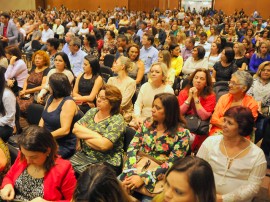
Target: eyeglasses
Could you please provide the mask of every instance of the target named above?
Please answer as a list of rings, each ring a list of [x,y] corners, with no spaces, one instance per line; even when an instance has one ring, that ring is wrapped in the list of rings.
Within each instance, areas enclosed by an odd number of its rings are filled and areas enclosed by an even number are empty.
[[[104,102],[109,100],[104,96],[96,95],[96,99],[100,99],[100,101]]]
[[[242,85],[244,84],[238,84],[232,81],[228,81],[228,85],[230,85],[230,84],[234,86],[237,85],[235,86]]]

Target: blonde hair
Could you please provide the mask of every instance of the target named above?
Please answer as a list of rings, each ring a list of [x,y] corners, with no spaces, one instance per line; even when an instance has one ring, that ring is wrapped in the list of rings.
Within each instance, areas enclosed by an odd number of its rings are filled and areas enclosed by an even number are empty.
[[[261,77],[261,73],[263,69],[267,66],[270,66],[270,61],[266,61],[260,64],[256,73],[254,76],[254,78],[260,78]]]
[[[235,42],[234,45],[238,45],[240,56],[244,56],[246,52],[245,45],[244,47],[243,43],[239,42]]]
[[[170,68],[171,64],[171,55],[169,51],[167,50],[160,50],[158,55],[160,55],[160,53],[163,57],[163,61],[162,62],[166,64],[168,69]]]
[[[161,69],[163,75],[163,79],[162,80],[164,84],[166,83],[168,78],[167,79],[168,75],[168,68],[166,64],[162,62],[155,62],[157,63],[153,63],[151,66],[150,70],[148,74],[148,77],[151,81],[151,75],[150,73],[153,66],[159,66]]]

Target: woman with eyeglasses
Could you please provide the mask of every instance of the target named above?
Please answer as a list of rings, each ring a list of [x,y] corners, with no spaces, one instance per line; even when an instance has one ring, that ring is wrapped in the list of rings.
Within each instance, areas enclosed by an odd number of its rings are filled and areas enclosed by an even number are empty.
[[[247,93],[248,94],[252,96],[257,102],[259,107],[258,109],[259,115],[257,120],[256,121],[256,129],[257,127],[255,134],[255,142],[257,142],[263,137],[262,130],[267,117],[269,118],[270,116],[270,93],[269,95],[270,89],[270,61],[266,61],[266,62],[261,63],[258,68],[258,70],[254,77],[253,84]]]
[[[258,105],[255,99],[251,96],[247,94],[247,92],[250,88],[252,86],[253,80],[252,76],[247,72],[245,71],[239,70],[234,73],[233,73],[231,78],[229,82],[228,81],[229,87],[229,91],[226,95],[221,96],[216,105],[214,112],[210,121],[212,125],[210,132],[210,136],[216,132],[220,132],[223,124],[224,116],[225,111],[231,107],[236,106],[244,106],[249,108],[252,112],[255,121],[258,115]]]
[[[122,169],[123,149],[123,135],[125,128],[125,122],[123,117],[120,113],[120,109],[122,98],[121,92],[117,87],[110,85],[104,85],[98,94],[96,101],[96,108],[91,108],[74,126],[73,132],[80,141],[81,147],[70,159],[74,169],[78,173],[82,173],[89,165],[97,163],[104,163],[109,166],[115,171],[117,175],[121,173]]]

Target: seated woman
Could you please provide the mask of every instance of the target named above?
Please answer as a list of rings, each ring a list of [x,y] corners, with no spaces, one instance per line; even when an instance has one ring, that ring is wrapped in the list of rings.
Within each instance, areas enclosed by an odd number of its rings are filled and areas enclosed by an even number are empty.
[[[75,152],[76,142],[76,137],[72,133],[74,121],[72,121],[78,117],[75,116],[79,116],[76,104],[70,95],[72,89],[70,84],[66,75],[62,73],[55,73],[50,76],[49,82],[49,86],[51,95],[48,99],[46,104],[40,121],[39,126],[43,127],[50,131],[53,136],[56,140],[59,146],[58,153],[62,158],[68,158],[72,156]]]
[[[207,58],[208,60],[208,67],[211,72],[213,71],[213,67],[215,64],[216,63],[220,61],[221,56],[220,52],[221,54],[221,45],[219,43],[213,42],[211,45],[211,47],[209,55]]]
[[[91,201],[114,202],[130,202],[128,195],[124,191],[119,181],[116,176],[114,171],[109,167],[103,164],[95,164],[89,166],[80,176],[78,180],[77,186],[74,192],[73,198],[71,202]]]
[[[72,71],[71,72],[71,67],[68,56],[63,52],[57,52],[55,56],[55,68],[50,70],[47,76],[45,84],[41,90],[37,97],[37,103],[44,104],[46,100],[44,100],[44,99],[46,95],[49,91],[49,84],[48,86],[50,76],[55,73],[62,73],[66,75],[67,76],[70,83],[73,87],[74,75]]]
[[[248,61],[246,57],[245,56],[246,50],[244,44],[239,42],[236,42],[233,47],[233,48],[235,55],[234,59],[234,63],[237,67],[238,69],[243,70],[247,70],[248,65]]]
[[[33,201],[39,202],[58,201],[69,202],[72,198],[73,193],[76,185],[76,179],[71,165],[69,161],[61,159],[57,154],[57,145],[51,133],[43,128],[33,125],[26,129],[19,137],[18,142],[20,149],[19,155],[4,179],[1,188],[1,199],[11,201],[15,200],[22,201]]]
[[[13,132],[13,128],[15,125],[16,104],[16,98],[13,92],[7,87],[6,86],[5,77],[5,73],[6,69],[5,68],[0,66],[0,139],[1,137],[4,142],[6,142]]]
[[[251,41],[251,40],[245,37],[242,42],[245,48],[245,57],[247,61],[247,65],[249,66],[250,60],[255,51],[254,47],[253,49],[253,45]]]
[[[270,55],[269,50],[270,50],[268,42],[260,42],[258,48],[257,52],[255,52],[252,56],[250,60],[249,67],[249,71],[252,73],[256,73],[260,64],[263,62],[268,61],[270,61]]]
[[[233,63],[235,55],[233,49],[230,47],[226,47],[221,53],[221,57],[220,62],[215,63],[214,67],[213,65],[212,78],[213,82],[225,81],[229,81],[231,78],[232,74],[236,71],[237,71],[237,66]]]
[[[128,76],[135,80],[136,81],[137,89],[139,89],[141,85],[142,80],[144,76],[144,72],[145,70],[143,61],[139,59],[140,55],[140,49],[138,45],[134,44],[133,44],[129,46],[127,50],[127,56],[133,63],[133,68],[128,72]]]
[[[103,84],[103,81],[101,76],[99,75],[100,67],[98,59],[94,56],[92,55],[88,55],[84,57],[84,62],[83,64],[84,72],[79,75],[77,77],[73,91],[73,98],[78,105],[80,109],[83,113],[86,113],[90,108],[95,107],[95,100],[98,93]]]
[[[39,50],[34,53],[32,57],[32,61],[36,68],[32,68],[32,69],[27,79],[25,80],[23,88],[19,93],[19,97],[17,97],[17,101],[20,107],[20,112],[25,113],[30,105],[33,103],[34,99],[34,94],[39,92],[42,88],[42,85],[44,85],[46,80],[47,75],[50,70],[49,65],[50,67],[50,59],[48,55],[45,51],[41,50]]]
[[[229,93],[222,96],[220,98],[217,103],[213,114],[210,122],[212,125],[210,132],[211,135],[215,133],[216,132],[221,130],[224,117],[224,114],[226,110],[233,106],[239,106],[239,105],[247,107],[251,110],[254,117],[254,119],[256,119],[258,115],[258,105],[255,99],[251,96],[246,94],[246,93],[252,85],[253,81],[252,77],[248,72],[239,70],[234,73],[233,73],[230,81],[229,82]]]
[[[228,32],[225,37],[228,43],[229,42],[233,42],[233,43],[238,41],[238,36],[237,35],[234,27],[230,27],[228,30]]]
[[[1,184],[4,177],[8,171],[9,171],[11,162],[9,150],[8,146],[4,143],[4,142],[0,137],[0,184]]]
[[[175,79],[175,69],[171,68],[171,55],[169,51],[167,50],[161,50],[160,52],[159,50],[158,57],[158,62],[162,62],[166,64],[168,69],[167,75],[168,73],[167,80],[167,84],[170,84],[168,85],[173,86]]]
[[[164,191],[153,199],[152,202],[162,202],[166,201],[179,202],[214,202],[216,201],[216,193],[214,177],[212,169],[208,162],[200,158],[192,156],[188,156],[186,157],[175,161],[173,165],[168,171],[165,176],[165,184]],[[179,194],[178,191],[179,191],[184,194]]]
[[[18,46],[14,45],[10,45],[5,48],[6,56],[9,61],[10,61],[5,73],[5,79],[7,82],[8,87],[10,87],[15,94],[19,94],[18,93],[23,87],[25,80],[27,79],[28,73],[27,67],[25,63],[22,59],[22,54]]]
[[[152,118],[146,119],[141,128],[138,130],[130,144],[127,153],[127,159],[122,174],[119,176],[125,189],[129,192],[134,190],[152,197],[156,194],[153,193],[156,184],[163,179],[166,172],[173,164],[176,159],[185,157],[189,149],[189,131],[183,127],[184,125],[184,121],[180,114],[177,98],[174,95],[167,93],[156,94],[152,106]],[[138,159],[143,156],[156,162],[156,165],[151,170],[143,169],[139,171],[137,168],[139,162]]]
[[[270,113],[269,106],[270,108],[270,93],[269,95],[270,89],[270,61],[266,61],[266,62],[261,63],[258,68],[258,70],[254,77],[253,84],[247,93],[249,95],[250,95],[257,101],[258,105],[258,109],[259,115],[258,113],[258,118],[256,121],[255,142],[255,143],[259,141],[264,135],[262,132],[264,126],[264,122],[268,121],[267,120],[266,117],[269,117]]]
[[[205,59],[205,50],[203,46],[195,46],[193,49],[192,53],[192,57],[190,57],[186,60],[184,65],[182,69],[183,74],[187,76],[191,74],[198,68],[203,68],[208,69],[208,61],[206,57]]]
[[[120,91],[122,95],[122,99],[121,106],[122,114],[126,123],[128,124],[131,121],[132,117],[133,109],[132,98],[136,90],[136,81],[131,78],[128,75],[129,70],[132,68],[132,64],[129,58],[128,58],[124,56],[120,56],[117,60],[113,65],[112,69],[115,74],[118,76],[114,77],[110,77],[107,83],[108,85],[112,85],[118,88]]]
[[[213,87],[210,74],[208,70],[202,68],[198,68],[189,78],[189,82],[185,88],[179,93],[178,99],[180,107],[180,111],[182,115],[186,116],[192,114],[196,115],[202,120],[209,120],[214,110],[216,102],[216,98],[213,91]],[[199,148],[204,140],[208,137],[208,133],[204,134],[199,134],[191,133],[196,136],[191,139],[191,150],[194,152],[198,151]]]
[[[74,126],[73,132],[81,142],[81,151],[76,152],[74,156],[70,159],[74,168],[76,172],[81,173],[91,164],[99,163],[103,162],[107,165],[113,168],[113,169],[117,174],[121,173],[122,169],[123,147],[123,134],[125,130],[125,124],[123,116],[120,113],[120,108],[122,97],[121,93],[119,89],[113,86],[109,85],[104,85],[101,89],[97,97],[97,108],[92,108],[85,114],[83,118],[78,121]]]
[[[96,37],[93,35],[87,34],[83,36],[83,44],[81,50],[90,55],[92,55],[96,57],[98,60],[99,56],[99,53],[97,48],[97,44]]]
[[[182,70],[183,64],[183,59],[180,53],[180,48],[178,44],[171,44],[169,47],[169,51],[171,55],[171,63],[170,68],[176,69],[175,70],[175,76],[179,76]]]
[[[151,116],[152,105],[154,98],[155,95],[160,93],[167,92],[173,94],[174,92],[171,86],[167,84],[167,66],[163,63],[158,62],[153,64],[152,65],[149,72],[149,80],[152,80],[142,85],[140,89],[139,94],[135,103],[134,108],[134,115],[132,122],[129,124],[136,129],[138,128],[140,124],[142,124],[145,119]]]
[[[261,183],[266,173],[266,163],[265,156],[262,150],[246,138],[244,137],[251,135],[254,125],[254,116],[249,108],[241,106],[234,106],[225,111],[222,129],[222,135],[212,136],[205,140],[197,154],[197,156],[207,161],[211,166],[214,172],[217,195],[217,202],[228,201],[240,201],[251,202],[254,197],[259,191]]]

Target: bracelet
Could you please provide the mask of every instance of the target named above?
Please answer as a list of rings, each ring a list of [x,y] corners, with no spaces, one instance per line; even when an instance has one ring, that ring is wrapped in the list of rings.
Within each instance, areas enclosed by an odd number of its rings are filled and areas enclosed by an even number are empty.
[[[190,101],[189,103],[187,100],[183,102],[187,105],[190,105]]]

